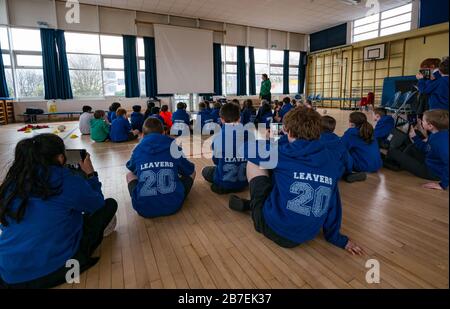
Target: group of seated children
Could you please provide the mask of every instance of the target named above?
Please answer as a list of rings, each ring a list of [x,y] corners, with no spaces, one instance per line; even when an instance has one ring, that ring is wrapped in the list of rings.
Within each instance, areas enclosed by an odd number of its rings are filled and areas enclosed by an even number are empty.
[[[421,65],[421,73],[417,74],[419,94],[426,96],[428,108],[424,108],[429,110],[440,109],[449,110],[449,57],[445,57],[442,62],[438,59],[426,59]],[[426,72],[422,70],[429,70],[429,76],[425,76],[422,72]]]

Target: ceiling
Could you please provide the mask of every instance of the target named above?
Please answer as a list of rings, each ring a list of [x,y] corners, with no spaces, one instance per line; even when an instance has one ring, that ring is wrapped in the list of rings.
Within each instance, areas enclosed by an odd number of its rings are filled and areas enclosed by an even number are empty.
[[[78,2],[83,3],[150,12],[197,18],[244,25],[302,33],[311,33],[322,29],[365,16],[369,8],[365,4],[379,3],[381,10],[392,8],[411,2],[411,0],[362,0],[360,4],[355,6],[346,4],[339,0],[81,0]]]

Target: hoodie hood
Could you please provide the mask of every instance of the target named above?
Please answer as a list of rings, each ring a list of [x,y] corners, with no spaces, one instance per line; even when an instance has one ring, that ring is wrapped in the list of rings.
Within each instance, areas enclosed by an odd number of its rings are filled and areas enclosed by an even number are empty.
[[[151,133],[146,135],[139,144],[134,151],[138,151],[140,153],[157,154],[165,151],[169,149],[174,141],[174,139],[166,135],[155,133]]]
[[[304,140],[295,140],[294,142],[286,144],[280,145],[280,153],[285,156],[291,159],[299,161],[304,165],[312,167],[321,167],[328,164],[329,162],[333,160],[329,152],[321,141],[317,140],[310,141]]]

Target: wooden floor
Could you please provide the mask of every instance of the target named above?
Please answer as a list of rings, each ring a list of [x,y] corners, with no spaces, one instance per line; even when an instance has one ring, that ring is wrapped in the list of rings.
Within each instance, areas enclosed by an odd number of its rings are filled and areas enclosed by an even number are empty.
[[[343,204],[342,232],[363,246],[368,254],[362,257],[356,257],[326,242],[321,235],[314,240],[293,249],[283,249],[254,231],[249,215],[234,212],[228,209],[228,196],[219,196],[212,193],[208,184],[199,176],[182,210],[174,216],[155,219],[142,219],[132,209],[125,179],[125,164],[136,143],[116,144],[109,143],[97,144],[90,141],[89,136],[72,139],[68,136],[65,140],[68,148],[85,147],[92,154],[94,165],[99,173],[105,197],[114,197],[119,203],[117,231],[104,240],[99,252],[101,258],[99,263],[81,276],[81,283],[71,286],[65,285],[61,288],[437,288],[449,288],[449,192],[426,191],[420,187],[425,181],[404,172],[394,172],[383,169],[377,174],[369,175],[366,182],[348,184],[343,182],[339,183]],[[17,131],[21,124],[0,127],[0,158],[3,165],[12,161],[14,148],[18,140],[29,135]],[[381,284],[368,284],[365,279],[366,273],[365,262],[372,257],[380,262]],[[338,120],[337,134],[342,134],[346,128],[348,112],[336,110],[327,111]],[[209,159],[193,159],[198,176],[204,166],[211,164]],[[69,130],[79,134],[76,122],[66,123]],[[6,170],[0,165],[2,176]]]

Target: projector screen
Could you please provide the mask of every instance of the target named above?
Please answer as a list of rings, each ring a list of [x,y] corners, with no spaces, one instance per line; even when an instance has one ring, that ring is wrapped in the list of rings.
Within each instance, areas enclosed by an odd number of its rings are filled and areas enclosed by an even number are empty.
[[[156,51],[157,78],[158,90],[158,94],[176,94],[199,93],[214,93],[213,70],[213,32],[206,30],[179,27],[155,24],[154,27]]]

